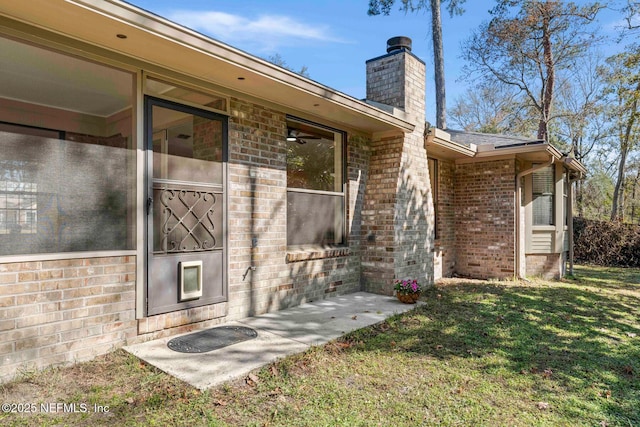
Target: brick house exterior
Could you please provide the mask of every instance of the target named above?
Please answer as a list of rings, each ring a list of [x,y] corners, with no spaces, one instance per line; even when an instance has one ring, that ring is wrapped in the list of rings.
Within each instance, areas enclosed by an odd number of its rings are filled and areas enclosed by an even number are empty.
[[[436,231],[434,257],[436,279],[454,275],[479,278],[508,278],[532,276],[558,278],[564,276],[566,262],[570,260],[572,248],[571,235],[572,213],[571,182],[581,177],[586,171],[580,163],[565,155],[544,141],[509,136],[432,129],[426,140],[427,153],[436,163]],[[545,183],[547,193],[536,194],[536,189]]]
[[[430,194],[426,153],[424,147],[425,81],[425,63],[411,53],[411,47],[403,37],[389,39],[387,54],[367,61],[367,100],[401,110],[416,124],[412,132],[401,135],[391,135],[371,140],[371,158],[362,214],[364,221],[362,232],[364,236],[363,244],[362,272],[364,289],[371,292],[392,293],[392,280],[399,277],[415,277],[428,283],[433,281],[433,260],[428,254],[432,253],[433,209]]]
[[[359,290],[391,295],[393,279],[411,277],[429,285],[442,276],[506,277],[562,273],[565,231],[558,213],[554,226],[526,227],[530,217],[543,218],[546,211],[531,208],[538,193],[532,193],[532,166],[557,158],[554,198],[562,200],[562,177],[581,172],[581,165],[569,162],[545,143],[488,150],[458,134],[425,128],[425,67],[405,38],[390,39],[385,55],[367,61],[367,101],[358,100],[117,0],[68,2],[43,0],[0,5],[0,44],[4,53],[0,70],[0,380],[10,379],[23,368],[37,368],[86,360],[124,345],[201,328]]]

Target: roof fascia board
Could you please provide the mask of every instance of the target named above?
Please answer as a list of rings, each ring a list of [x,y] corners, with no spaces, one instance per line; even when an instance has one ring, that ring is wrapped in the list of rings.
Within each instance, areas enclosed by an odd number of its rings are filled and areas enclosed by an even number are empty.
[[[457,159],[455,160],[455,164],[468,164],[482,162],[487,162],[501,160],[516,159],[516,153],[503,153],[503,154],[479,158],[477,157]]]
[[[454,142],[441,139],[437,137],[428,137],[426,145],[427,149],[430,145],[439,147],[443,149],[467,156],[468,157],[474,157],[476,154],[476,148],[474,144],[471,144],[471,147],[467,147],[463,145]]]
[[[584,173],[586,173],[586,169],[583,164],[576,159],[568,157],[551,144],[547,143],[541,143],[543,144],[529,145],[518,147],[511,147],[503,149],[497,148],[490,151],[485,151],[477,153],[476,158],[485,158],[508,154],[509,155],[514,155],[539,152],[546,152],[556,159],[560,160],[564,159],[564,164],[570,169]]]
[[[547,143],[542,143],[544,144],[527,145],[519,147],[499,148],[494,148],[493,150],[481,151],[476,154],[476,157],[480,158],[491,157],[509,154],[509,155],[514,154],[513,155],[537,152],[542,152],[546,151],[558,158],[562,158],[562,154],[556,149],[552,146]]]

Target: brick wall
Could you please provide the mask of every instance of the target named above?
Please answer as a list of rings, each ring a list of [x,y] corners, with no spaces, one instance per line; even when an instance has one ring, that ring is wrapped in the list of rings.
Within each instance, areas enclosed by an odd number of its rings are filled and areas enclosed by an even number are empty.
[[[455,188],[454,184],[455,178],[455,163],[448,161],[438,160],[438,190],[437,215],[434,263],[438,263],[433,269],[440,273],[440,277],[451,277],[455,271],[456,259],[455,218],[456,207],[455,206]]]
[[[415,278],[425,285],[433,284],[433,259],[434,221],[433,206],[428,171],[427,154],[424,147],[423,126],[417,126],[417,130],[410,134],[405,136],[405,141],[399,177],[397,202],[395,212],[395,239],[396,245],[394,253],[396,278]]]
[[[546,279],[559,279],[563,274],[562,268],[566,253],[562,253],[558,254],[526,254],[526,276],[535,276],[542,277]]]
[[[369,175],[371,155],[371,139],[362,135],[350,134],[347,146],[347,157],[348,165],[347,170],[348,188],[347,203],[348,209],[347,213],[348,229],[349,233],[348,240],[351,252],[355,254],[359,254],[363,232],[362,215],[363,208],[365,201],[365,191]]]
[[[367,79],[367,99],[393,106],[401,109],[405,109],[405,58],[403,53],[386,55],[367,61],[366,65]]]
[[[362,215],[363,219],[362,232],[362,279],[366,290],[372,292],[391,293],[391,284],[395,276],[395,209],[396,205],[398,178],[403,141],[403,136],[378,138],[372,142],[369,176],[366,186]]]
[[[286,250],[286,123],[284,114],[261,106],[232,98],[229,125],[229,172],[228,176],[229,212],[228,216],[229,254],[229,314],[232,319],[265,312],[277,307],[286,290],[280,287],[285,284],[286,272],[284,255]],[[256,271],[246,271],[250,266],[256,266]],[[252,247],[254,236],[256,245]]]
[[[507,278],[515,275],[515,248],[514,235],[515,186],[514,181],[516,167],[515,160],[500,160],[456,165],[455,188],[455,203],[457,210],[455,223],[456,249],[456,274],[480,278]]]
[[[422,136],[415,134],[382,138],[372,142],[371,163],[364,201],[362,235],[362,277],[365,290],[376,293],[391,294],[393,278],[416,278],[424,284],[433,283],[433,222],[432,205],[430,194],[426,153],[422,144]]]
[[[359,236],[355,239],[352,230],[359,232],[360,215],[357,210],[361,204],[368,157],[365,139],[352,137],[348,143],[348,206],[354,209],[347,212],[350,228],[348,238],[350,249],[343,251],[322,251],[297,253],[287,257],[286,128],[286,117],[283,113],[237,99],[231,99],[229,154],[229,270],[229,320],[293,306],[305,302],[360,289],[359,270]],[[251,240],[257,238],[257,246],[253,247]],[[251,266],[255,266],[255,271],[246,271]]]
[[[64,260],[0,264],[0,379],[6,381],[22,370],[86,360],[121,346],[136,335],[135,304],[135,256]]]

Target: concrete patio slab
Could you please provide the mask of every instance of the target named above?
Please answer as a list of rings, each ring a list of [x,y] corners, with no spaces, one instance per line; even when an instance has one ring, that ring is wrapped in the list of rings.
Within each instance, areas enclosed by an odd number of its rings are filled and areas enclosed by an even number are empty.
[[[326,343],[347,333],[382,321],[392,315],[410,310],[416,306],[401,303],[394,297],[384,296],[362,292],[358,292],[315,302],[303,304],[293,308],[227,323],[225,325],[247,326],[259,332],[257,338],[205,353],[179,353],[168,348],[167,344],[174,336],[124,347],[127,351],[159,369],[184,381],[199,389],[203,390],[243,376],[255,369],[291,354],[302,352],[312,346]]]

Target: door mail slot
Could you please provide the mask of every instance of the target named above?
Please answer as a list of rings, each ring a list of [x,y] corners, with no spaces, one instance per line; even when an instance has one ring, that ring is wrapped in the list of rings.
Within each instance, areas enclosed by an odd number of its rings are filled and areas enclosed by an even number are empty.
[[[201,260],[197,261],[180,262],[179,265],[180,297],[180,301],[192,300],[200,298],[202,295],[202,267],[203,265]]]

